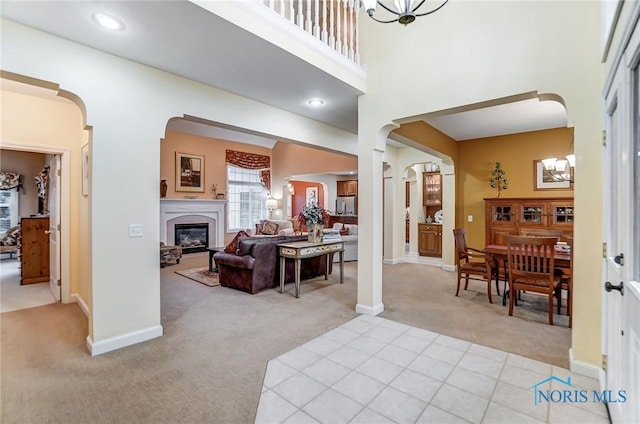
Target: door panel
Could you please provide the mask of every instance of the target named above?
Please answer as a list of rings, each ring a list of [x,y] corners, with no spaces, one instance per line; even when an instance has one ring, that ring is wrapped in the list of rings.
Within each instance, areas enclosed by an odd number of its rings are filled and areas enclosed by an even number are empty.
[[[49,252],[50,258],[49,262],[50,290],[57,301],[61,301],[61,287],[58,283],[61,281],[60,262],[60,254],[61,250],[60,243],[60,178],[58,174],[60,169],[60,155],[53,155],[48,162],[50,168],[49,179],[49,188],[48,207],[50,219],[49,238],[49,244],[50,248]]]

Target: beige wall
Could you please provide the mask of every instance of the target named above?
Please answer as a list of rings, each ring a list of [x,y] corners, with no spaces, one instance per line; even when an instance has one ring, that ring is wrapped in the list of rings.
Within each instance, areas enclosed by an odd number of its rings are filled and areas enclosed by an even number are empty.
[[[38,93],[31,88],[26,95],[16,91],[21,86],[11,85],[11,90],[7,89],[3,79],[3,88],[0,92],[2,114],[0,114],[1,129],[0,134],[0,143],[7,144],[28,150],[49,151],[53,152],[64,151],[63,155],[69,155],[69,187],[62,186],[62,191],[68,191],[68,203],[60,206],[68,211],[69,222],[63,224],[69,225],[69,237],[68,256],[69,265],[68,286],[72,300],[78,300],[83,308],[91,309],[91,276],[89,218],[89,198],[81,195],[81,169],[80,152],[81,146],[87,143],[89,135],[84,129],[83,115],[79,107],[71,101],[58,97],[55,91],[42,91],[39,96],[32,93]],[[29,188],[33,175],[25,177],[25,185],[32,193],[35,188]],[[3,150],[3,168],[6,157]],[[44,154],[41,160],[44,165]]]
[[[3,149],[0,152],[1,172],[17,172],[21,174],[20,180],[22,185],[19,191],[19,217],[27,217],[38,213],[38,195],[34,177],[39,174],[45,165],[45,155],[41,153],[19,151]]]

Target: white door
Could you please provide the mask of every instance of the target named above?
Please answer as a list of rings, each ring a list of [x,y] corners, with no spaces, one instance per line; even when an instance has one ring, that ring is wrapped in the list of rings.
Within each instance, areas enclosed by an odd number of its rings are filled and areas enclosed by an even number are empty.
[[[640,50],[640,31],[636,31],[614,76],[612,85],[605,98],[607,136],[603,166],[603,195],[604,227],[606,247],[603,271],[603,353],[606,357],[604,388],[611,391],[611,401],[607,403],[613,424],[638,422],[640,415],[640,325],[640,288],[638,284],[640,263],[640,231],[638,218],[640,211],[639,189],[640,121],[640,71],[637,54]]]
[[[49,237],[50,247],[50,290],[57,301],[61,301],[61,284],[60,259],[61,255],[60,236],[60,178],[59,174],[60,170],[60,155],[51,155],[48,161],[49,168],[49,187],[48,206],[50,221]]]

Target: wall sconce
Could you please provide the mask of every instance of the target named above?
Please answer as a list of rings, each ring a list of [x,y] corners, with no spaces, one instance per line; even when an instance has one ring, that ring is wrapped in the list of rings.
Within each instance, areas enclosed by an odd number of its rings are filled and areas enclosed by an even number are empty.
[[[295,191],[294,186],[290,183],[287,184],[289,195],[295,195]]]
[[[269,218],[272,218],[273,210],[278,208],[278,204],[277,200],[270,197],[266,199],[266,209],[268,209],[269,213]]]

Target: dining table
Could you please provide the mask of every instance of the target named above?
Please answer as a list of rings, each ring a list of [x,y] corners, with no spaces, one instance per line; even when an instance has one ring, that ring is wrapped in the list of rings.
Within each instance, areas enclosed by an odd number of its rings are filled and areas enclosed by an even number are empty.
[[[484,253],[490,255],[500,263],[504,270],[504,275],[503,306],[506,306],[506,300],[508,296],[508,291],[507,287],[508,279],[508,273],[507,269],[508,265],[508,245],[486,245],[482,251]],[[554,254],[554,267],[561,269],[565,272],[570,273],[572,268],[571,257],[571,252],[567,250],[555,249]]]

